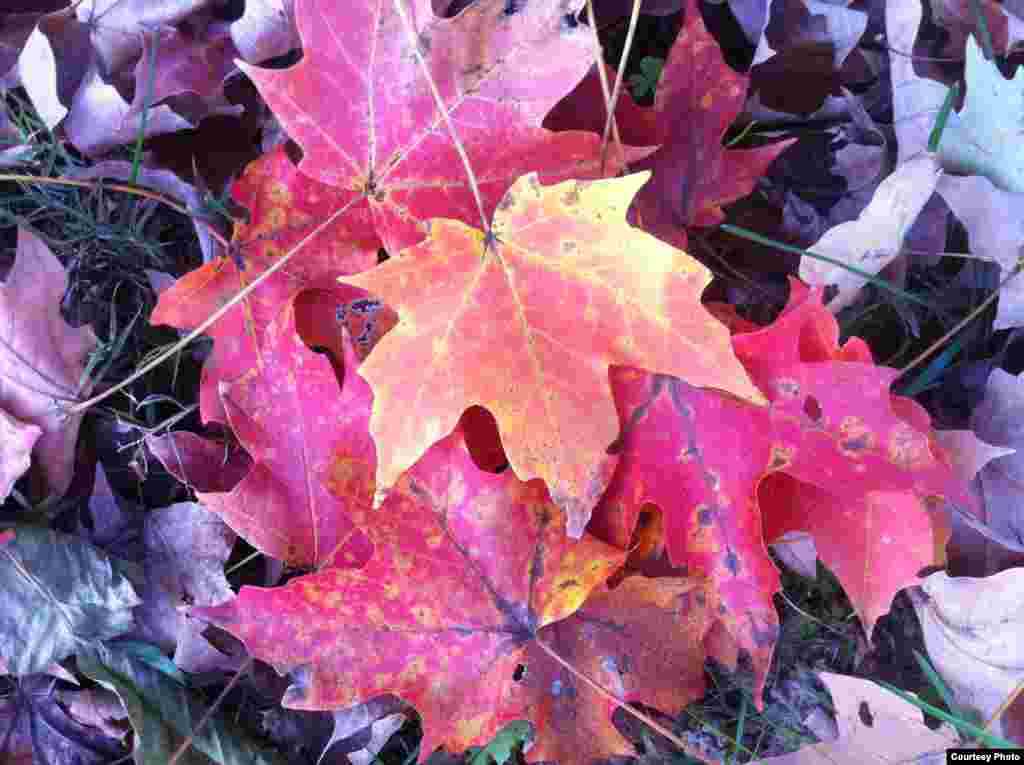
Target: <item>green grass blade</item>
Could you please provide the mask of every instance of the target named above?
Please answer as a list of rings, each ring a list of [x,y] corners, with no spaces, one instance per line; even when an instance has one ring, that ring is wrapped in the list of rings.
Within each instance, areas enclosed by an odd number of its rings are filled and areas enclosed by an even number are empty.
[[[974,737],[988,746],[996,748],[1007,748],[1014,749],[1019,748],[1011,742],[1005,739],[923,701],[881,680],[874,679],[874,682],[899,696],[904,700],[933,716],[950,723],[960,731]]]
[[[133,151],[131,174],[128,181],[132,184],[137,184],[141,165],[142,147],[144,142],[149,110],[152,102],[155,80],[157,52],[159,44],[159,31],[155,31],[153,39],[153,47],[149,58],[145,99],[143,105],[138,133]]]
[[[980,0],[971,0],[971,6],[977,21],[978,26],[976,35],[987,60],[994,61],[995,55],[992,36]]]
[[[931,665],[927,658],[918,651],[913,649],[914,657],[920,667],[931,684],[939,694],[948,708],[955,714],[959,716],[963,716],[953,698],[952,692]]]
[[[960,83],[958,82],[949,90],[937,116],[936,121],[929,136],[928,147],[928,151],[932,153],[937,152],[944,131],[955,102],[958,97],[960,90]]]
[[[901,386],[898,391],[898,395],[912,397],[934,386],[938,377],[945,371],[962,348],[963,344],[963,336],[957,336],[939,355],[934,358],[916,378],[905,386]]]
[[[833,258],[815,253],[778,241],[741,227],[722,223],[719,228],[733,235],[773,248],[823,261],[844,269],[903,299],[928,308],[934,312],[934,307],[926,301],[901,289],[878,277],[855,267]]]

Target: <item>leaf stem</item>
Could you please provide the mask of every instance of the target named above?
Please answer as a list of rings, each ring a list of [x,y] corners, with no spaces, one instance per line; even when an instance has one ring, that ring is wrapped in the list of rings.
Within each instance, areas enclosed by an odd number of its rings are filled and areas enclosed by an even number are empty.
[[[602,136],[601,164],[600,169],[602,176],[605,171],[609,139],[614,127],[614,138],[625,164],[625,153],[615,119],[615,109],[620,95],[628,58],[632,47],[638,20],[640,7],[642,0],[633,0],[627,33],[619,63],[613,88],[609,97],[603,57],[597,62],[598,70],[606,103],[606,119]],[[594,20],[592,0],[588,0],[587,4],[588,16],[596,40],[596,24]],[[598,41],[598,52],[601,46]]]
[[[490,223],[487,217],[477,179],[472,167],[467,153],[456,131],[450,115],[433,77],[419,47],[416,32],[406,11],[403,0],[394,0],[394,5],[401,18],[407,34],[410,46],[421,68],[426,79],[437,107],[440,111],[457,152],[461,159],[468,178],[469,185],[481,219],[482,230],[486,232],[490,231]]]
[[[724,223],[719,225],[719,229],[738,237],[780,250],[820,260],[844,269],[910,302],[914,302],[935,311],[930,303],[912,294],[898,288],[881,278],[834,258],[816,253],[769,238],[745,228]]]
[[[196,736],[205,725],[212,717],[218,708],[243,675],[249,670],[253,663],[253,656],[248,656],[211,706],[204,714],[192,731],[172,755],[168,761],[168,765],[174,765],[178,760],[191,746]]]
[[[625,711],[651,728],[674,744],[684,753],[696,759],[706,762],[711,762],[703,752],[685,741],[668,729],[643,712],[633,707],[610,691],[605,688],[582,672],[562,657],[550,646],[539,638],[535,638],[536,644],[556,662],[602,697],[618,706],[622,707]]]

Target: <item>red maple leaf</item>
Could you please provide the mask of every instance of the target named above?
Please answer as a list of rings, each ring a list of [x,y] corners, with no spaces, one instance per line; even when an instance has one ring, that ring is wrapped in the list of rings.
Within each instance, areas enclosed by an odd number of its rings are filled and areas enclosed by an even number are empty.
[[[344,385],[339,389],[335,370],[326,356],[312,352],[297,334],[294,306],[290,306],[266,327],[261,349],[264,361],[233,381],[220,383],[221,398],[231,427],[255,463],[245,477],[227,493],[198,492],[199,499],[260,551],[296,566],[362,565],[371,553],[369,543],[349,518],[352,507],[372,503],[375,451],[367,430],[371,401],[369,389],[355,372],[358,362],[350,343],[344,350]]]
[[[423,755],[442,745],[454,752],[486,742],[506,721],[528,719],[538,731],[531,758],[574,764],[617,754],[634,754],[611,722],[616,703],[599,694],[561,663],[562,659],[622,699],[642,701],[673,712],[703,694],[703,643],[717,606],[713,590],[700,580],[629,578],[611,591],[603,583],[620,565],[626,554],[587,535],[575,542],[565,534],[565,519],[539,482],[522,483],[509,472],[497,476],[477,469],[458,430],[437,443],[402,479],[378,512],[352,513],[371,538],[375,553],[363,569],[328,568],[273,589],[245,587],[233,602],[191,611],[238,635],[254,655],[284,671],[301,667],[300,680],[285,694],[284,705],[296,709],[339,709],[383,693],[397,694],[416,706],[423,719]]]
[[[635,221],[646,230],[682,249],[687,246],[686,228],[714,226],[723,220],[722,206],[748,195],[774,159],[796,139],[753,149],[723,149],[723,136],[744,106],[748,78],[731,70],[704,24],[696,0],[688,0],[684,24],[668,56],[657,87],[653,109],[635,106],[628,92],[623,92],[615,109],[623,142],[634,147],[661,145],[659,150],[637,162],[627,149],[631,170],[652,170],[653,176],[634,201]],[[603,131],[606,109],[596,71],[592,71],[563,103],[558,105],[545,123],[554,129]],[[615,158],[619,153],[612,148],[608,155]],[[614,70],[608,73],[613,82]]]
[[[424,238],[430,218],[446,217],[477,224],[481,221],[463,166],[416,56],[423,58],[477,176],[488,216],[514,180],[526,172],[538,172],[546,182],[600,175],[599,139],[587,132],[555,134],[539,126],[546,112],[582,78],[592,59],[589,31],[574,21],[582,2],[509,4],[501,0],[480,0],[451,20],[434,17],[430,0],[405,2],[410,30],[391,0],[361,0],[340,4],[327,0],[296,0],[295,15],[304,50],[303,60],[287,70],[272,70],[242,65],[285,128],[305,151],[300,170],[338,189],[341,203],[369,213],[385,246],[393,255]]]
[[[761,689],[769,667],[778,625],[772,597],[778,588],[778,577],[765,545],[787,531],[804,530],[823,540],[818,554],[839,575],[869,632],[878,616],[886,612],[892,597],[920,569],[937,561],[934,537],[942,538],[946,524],[931,515],[926,498],[939,494],[963,501],[967,491],[931,442],[929,418],[910,400],[891,396],[888,388],[897,371],[874,365],[862,340],[839,346],[836,320],[820,301],[820,290],[810,291],[795,284],[789,307],[771,327],[733,337],[739,356],[772,404],[764,410],[715,391],[695,389],[674,378],[626,368],[613,368],[612,383],[623,432],[614,449],[620,461],[589,529],[620,546],[628,546],[644,503],[653,503],[662,511],[665,546],[671,563],[713,580],[722,602],[719,618],[737,645],[751,652]],[[805,490],[775,490],[759,496],[758,487],[765,477],[779,472],[808,486]],[[788,496],[826,496],[822,503],[780,501]],[[901,560],[863,568],[895,553]]]
[[[342,204],[340,192],[299,172],[282,146],[250,164],[232,189],[233,198],[249,210],[249,221],[238,225],[233,239],[241,258],[223,258],[190,272],[161,294],[150,320],[152,324],[167,324],[186,330],[192,329],[243,290],[311,232]],[[257,289],[207,330],[214,343],[213,350],[204,363],[200,391],[201,414],[204,421],[227,422],[219,392],[219,384],[263,363],[262,341],[265,329],[302,290],[332,290],[337,308],[358,296],[335,281],[339,275],[359,272],[375,265],[380,244],[367,213],[341,217],[313,239],[282,269],[266,278]],[[333,323],[329,311],[317,311],[326,324]],[[306,312],[300,306],[300,325]]]

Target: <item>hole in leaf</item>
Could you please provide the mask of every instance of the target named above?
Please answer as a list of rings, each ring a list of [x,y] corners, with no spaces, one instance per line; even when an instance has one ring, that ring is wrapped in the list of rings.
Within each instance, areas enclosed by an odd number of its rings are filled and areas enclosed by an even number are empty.
[[[812,421],[817,422],[822,418],[822,409],[817,399],[813,396],[807,396],[804,401],[803,410],[804,412]]]
[[[492,414],[483,407],[477,405],[469,408],[462,414],[461,425],[469,452],[474,462],[479,469],[492,473],[500,473],[509,467],[508,459],[503,449],[496,421]]]
[[[873,727],[873,716],[866,701],[861,701],[858,710],[858,714],[862,723],[868,727]]]

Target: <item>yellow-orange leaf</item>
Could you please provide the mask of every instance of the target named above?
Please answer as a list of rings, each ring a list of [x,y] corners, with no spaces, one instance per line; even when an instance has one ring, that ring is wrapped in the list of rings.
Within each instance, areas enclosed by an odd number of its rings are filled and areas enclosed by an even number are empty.
[[[731,351],[728,331],[701,306],[700,297],[711,273],[684,253],[629,225],[624,214],[648,173],[617,179],[541,186],[535,174],[519,178],[498,206],[489,235],[454,220],[433,220],[429,238],[375,269],[338,280],[371,292],[399,312],[400,324],[383,338],[359,369],[375,393],[370,428],[378,450],[377,501],[431,445],[452,431],[464,409],[479,403],[494,414],[511,467],[521,480],[541,477],[567,516],[570,535],[579,536],[608,481],[614,460],[606,452],[619,431],[607,373],[611,364],[630,365],[683,378],[693,385],[719,388],[756,402],[764,401]]]

